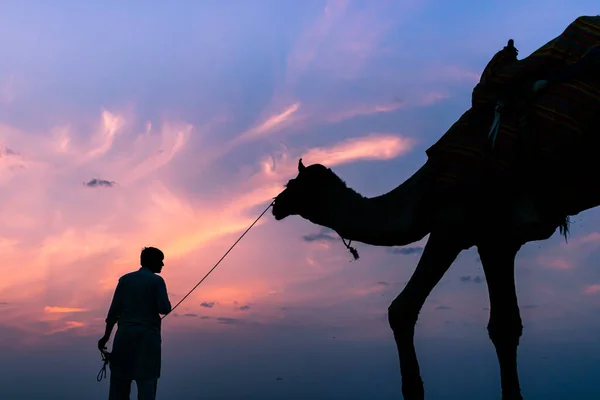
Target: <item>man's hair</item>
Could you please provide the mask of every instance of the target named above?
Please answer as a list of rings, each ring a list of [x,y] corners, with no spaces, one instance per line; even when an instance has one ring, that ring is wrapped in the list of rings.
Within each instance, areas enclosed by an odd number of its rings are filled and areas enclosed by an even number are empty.
[[[140,265],[145,266],[152,264],[152,262],[156,260],[160,260],[164,259],[164,253],[157,248],[153,247],[144,247],[140,255]]]

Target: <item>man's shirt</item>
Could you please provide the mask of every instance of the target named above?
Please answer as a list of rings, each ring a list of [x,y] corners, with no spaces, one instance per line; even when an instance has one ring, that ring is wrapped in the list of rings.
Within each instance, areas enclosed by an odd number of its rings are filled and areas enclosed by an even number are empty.
[[[118,323],[118,328],[113,343],[110,368],[113,375],[122,379],[159,379],[161,369],[161,353],[160,314],[167,314],[172,310],[163,278],[146,268],[142,267],[137,271],[126,274],[120,278],[106,319],[107,323]]]
[[[168,296],[165,282],[163,278],[143,266],[139,270],[124,275],[119,279],[108,314],[106,319],[106,323],[118,323],[119,327],[129,325],[135,325],[158,326],[160,323],[160,314],[168,314],[171,310],[171,305]]]

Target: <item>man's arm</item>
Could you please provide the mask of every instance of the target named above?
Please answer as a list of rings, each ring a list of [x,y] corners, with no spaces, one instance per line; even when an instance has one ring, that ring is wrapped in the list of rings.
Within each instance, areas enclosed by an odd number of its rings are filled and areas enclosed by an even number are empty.
[[[165,315],[171,312],[171,304],[169,299],[165,282],[163,278],[159,277],[157,288],[157,297],[156,295],[157,307],[158,313]]]
[[[113,329],[119,318],[122,312],[122,282],[120,278],[115,290],[111,304],[105,321],[106,325],[105,332],[103,337],[108,341]]]

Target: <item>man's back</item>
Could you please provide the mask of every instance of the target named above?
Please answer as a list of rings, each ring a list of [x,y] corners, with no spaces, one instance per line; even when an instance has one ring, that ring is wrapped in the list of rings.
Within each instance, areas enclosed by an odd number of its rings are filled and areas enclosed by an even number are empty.
[[[142,267],[137,271],[123,275],[119,280],[106,320],[107,324],[117,323],[118,327],[113,344],[113,349],[111,357],[111,373],[121,379],[134,379],[138,380],[153,379],[158,379],[160,375],[161,353],[160,314],[166,314],[172,311],[164,279],[146,267]]]
[[[119,328],[126,326],[135,326],[139,325],[150,326],[159,326],[160,322],[160,318],[159,314],[167,314],[171,309],[171,305],[168,297],[165,283],[163,278],[146,268],[143,267],[138,270],[124,275],[120,278],[115,293],[115,297],[109,311],[108,319],[114,316],[118,323]]]
[[[157,385],[161,368],[161,351],[160,314],[168,314],[171,310],[165,282],[158,274],[162,271],[164,264],[164,254],[160,249],[153,247],[145,247],[140,254],[140,263],[142,267],[137,271],[123,275],[118,281],[106,320],[105,334],[98,342],[98,348],[104,352],[114,326],[119,324],[114,340],[110,360],[111,378],[109,400],[129,399],[132,379],[136,381],[138,388],[138,400],[155,400]]]

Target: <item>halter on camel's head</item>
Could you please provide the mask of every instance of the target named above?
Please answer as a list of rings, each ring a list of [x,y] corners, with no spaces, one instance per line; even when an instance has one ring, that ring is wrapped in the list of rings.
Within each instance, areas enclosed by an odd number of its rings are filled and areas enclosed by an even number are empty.
[[[329,187],[331,170],[320,164],[314,164],[307,167],[303,163],[301,158],[298,163],[298,175],[294,178],[289,180],[280,194],[275,197],[272,213],[277,220],[283,219],[291,215],[301,215],[305,217],[312,213],[316,212],[319,200],[324,195],[324,191]]]
[[[300,158],[298,164],[298,175],[287,183],[284,190],[280,194],[275,197],[272,212],[276,220],[281,220],[291,215],[299,215],[315,223],[324,225],[323,222],[327,220],[330,209],[325,206],[326,199],[347,188],[344,182],[340,179],[328,168],[320,164],[313,164],[309,166],[305,166]],[[357,250],[353,247],[342,237],[343,243],[351,253],[355,260],[359,258]]]

